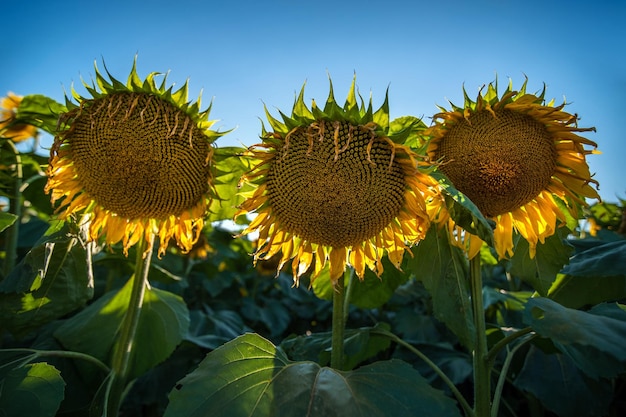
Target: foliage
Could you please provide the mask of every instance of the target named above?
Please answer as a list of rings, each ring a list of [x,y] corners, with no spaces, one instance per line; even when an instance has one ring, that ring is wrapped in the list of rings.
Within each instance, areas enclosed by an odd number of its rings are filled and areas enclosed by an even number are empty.
[[[296,288],[287,272],[276,273],[275,259],[251,263],[255,241],[236,236],[239,225],[218,221],[203,230],[200,246],[207,243],[208,249],[183,255],[172,248],[162,259],[151,259],[149,278],[129,367],[129,383],[119,415],[147,416],[318,416],[471,415],[474,389],[472,352],[478,344],[467,257],[449,242],[447,231],[433,226],[425,240],[408,252],[401,270],[386,264],[382,278],[366,272],[363,283],[353,277],[347,284],[346,331],[344,337],[344,369],[330,368],[334,288],[321,276],[310,285],[305,276]],[[623,232],[624,203],[593,205],[588,214],[599,227],[594,237],[579,229],[562,228],[537,248],[537,255],[530,259],[527,242],[519,237],[513,259],[497,261],[487,244],[481,251],[482,301],[487,326],[486,333],[494,409],[498,416],[589,416],[625,414],[626,404],[619,395],[626,387],[626,237]],[[45,193],[44,158],[33,150],[21,152],[21,192],[17,197],[10,194],[15,187],[14,152],[2,146],[2,160],[7,169],[0,179],[4,195],[21,205],[17,215],[11,206],[0,215],[0,232],[4,252],[0,291],[0,328],[3,334],[0,355],[0,415],[67,416],[103,415],[105,396],[123,318],[127,313],[135,268],[135,253],[122,257],[120,248],[86,243],[79,227],[55,222]],[[217,219],[230,220],[240,197],[235,191],[241,174],[250,166],[238,156],[244,149],[219,149],[216,169],[221,200],[210,207]],[[490,225],[471,202],[449,184],[447,202],[455,218],[490,242]],[[61,111],[60,106],[38,95],[24,99],[23,120],[52,133],[56,127],[50,109]],[[17,233],[17,246],[10,246],[10,233]],[[16,253],[15,263],[10,264],[9,250]]]

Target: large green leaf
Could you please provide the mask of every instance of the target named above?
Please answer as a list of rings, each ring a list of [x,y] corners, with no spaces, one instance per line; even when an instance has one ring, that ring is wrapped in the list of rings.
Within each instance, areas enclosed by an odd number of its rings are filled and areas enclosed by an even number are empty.
[[[170,402],[164,417],[237,417],[270,416],[327,417],[426,416],[460,416],[456,403],[441,392],[431,387],[423,377],[407,364],[399,360],[382,361],[348,372],[341,372],[310,362],[292,362],[270,342],[255,334],[246,334],[224,345],[206,356],[197,369],[182,379],[170,394]]]
[[[581,370],[591,377],[596,379],[600,377],[611,378],[626,370],[626,312],[617,305],[601,305],[587,312],[566,308],[547,298],[535,298],[528,300],[524,314],[524,321],[540,335],[551,339],[555,346],[562,352],[568,355]]]
[[[616,301],[626,298],[626,240],[603,243],[579,253],[572,257],[569,264],[563,270],[548,292],[548,297],[569,308],[577,308],[587,305],[592,305],[608,301]]]
[[[569,231],[566,227],[561,227],[556,230],[555,234],[545,239],[545,244],[537,244],[535,257],[531,258],[528,241],[518,236],[514,255],[511,260],[510,265],[510,273],[528,283],[542,296],[546,296],[550,288],[561,270],[569,261],[573,248],[566,240]]]
[[[5,416],[51,417],[55,416],[64,397],[65,383],[57,369],[53,366],[46,363],[33,363],[11,370],[0,382],[0,415]]]
[[[513,383],[517,388],[530,393],[539,400],[549,410],[562,417],[574,417],[601,416],[608,415],[608,409],[613,397],[613,390],[610,381],[605,379],[593,380],[580,371],[568,356],[561,354],[546,354],[536,347],[532,345],[525,358],[523,366]]]
[[[467,261],[462,251],[450,243],[447,232],[435,225],[429,230],[425,239],[412,249],[414,255],[408,262],[409,269],[431,294],[435,317],[448,326],[465,346],[469,348],[473,346],[473,332],[472,310],[470,302],[469,287],[467,279],[468,273]]]
[[[181,297],[166,291],[151,287],[146,289],[138,325],[130,363],[130,378],[136,377],[166,359],[187,334],[189,323],[189,315],[186,305]],[[54,335],[66,349],[89,354],[105,362],[109,361],[119,334],[121,324],[128,307],[133,280],[129,280],[123,288],[106,294],[72,318],[67,320],[55,331]]]
[[[87,265],[85,249],[78,243],[78,239],[57,235],[46,242],[34,247],[0,284],[0,327],[4,327],[16,335],[22,335],[83,306],[93,296],[93,289],[89,282],[90,272]]]

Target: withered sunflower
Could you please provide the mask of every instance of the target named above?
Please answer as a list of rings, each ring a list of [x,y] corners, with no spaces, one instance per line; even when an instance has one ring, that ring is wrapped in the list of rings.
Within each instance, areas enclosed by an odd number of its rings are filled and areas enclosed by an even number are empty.
[[[236,216],[256,211],[256,216],[243,233],[259,232],[255,260],[268,260],[279,253],[278,271],[291,259],[295,285],[299,284],[299,278],[314,264],[311,280],[317,277],[328,263],[331,281],[335,284],[349,263],[361,279],[366,267],[380,275],[383,271],[381,259],[386,252],[392,263],[399,267],[407,246],[423,238],[431,222],[426,208],[437,193],[437,182],[418,168],[417,154],[398,142],[404,131],[391,132],[387,96],[383,105],[374,113],[370,99],[368,108],[356,92],[354,79],[342,109],[335,101],[331,81],[329,95],[323,110],[313,101],[310,110],[304,102],[304,85],[295,102],[291,116],[281,113],[282,123],[265,111],[272,131],[268,132],[263,125],[262,143],[251,148],[249,153],[260,162],[244,179],[256,183],[257,187],[242,204]]]
[[[485,94],[479,93],[476,101],[471,100],[464,90],[465,102],[462,108],[451,103],[452,109],[440,108],[441,112],[434,116],[435,124],[423,133],[431,138],[427,151],[429,158],[441,162],[439,169],[445,173],[456,188],[472,200],[485,216],[495,220],[494,245],[499,257],[504,258],[514,254],[513,230],[529,242],[531,258],[535,256],[537,243],[554,234],[557,226],[565,223],[565,210],[577,218],[580,207],[586,205],[585,198],[600,198],[596,190],[598,183],[592,179],[586,160],[587,155],[598,152],[596,143],[579,135],[579,132],[595,131],[595,128],[581,128],[577,126],[577,116],[564,111],[565,102],[555,107],[554,101],[544,102],[545,86],[541,94],[526,94],[527,79],[519,91],[514,91],[511,82],[502,96],[498,97],[497,84],[490,83]],[[477,252],[476,237],[455,233],[458,243],[472,248],[472,255]]]
[[[184,252],[191,250],[201,231],[207,207],[215,196],[212,181],[213,141],[222,134],[209,129],[214,122],[208,120],[210,108],[200,111],[200,97],[193,103],[188,101],[188,82],[174,92],[172,87],[166,88],[166,75],[158,87],[155,80],[160,74],[152,72],[143,80],[137,75],[135,62],[125,85],[108,74],[108,80],[96,69],[95,83],[91,86],[83,82],[91,97],[81,97],[72,87],[72,95],[78,104],[66,98],[68,111],[60,116],[60,130],[52,145],[46,190],[51,193],[51,202],[61,201],[57,211],[63,220],[75,213],[85,213],[89,222],[89,236],[93,241],[102,236],[108,245],[123,241],[124,252],[144,237],[159,237],[159,256],[164,254],[172,238]]]
[[[35,126],[24,124],[14,123],[17,110],[22,101],[23,97],[16,95],[12,92],[8,92],[7,96],[1,99],[0,100],[0,136],[7,138],[17,143],[37,136],[37,130]]]

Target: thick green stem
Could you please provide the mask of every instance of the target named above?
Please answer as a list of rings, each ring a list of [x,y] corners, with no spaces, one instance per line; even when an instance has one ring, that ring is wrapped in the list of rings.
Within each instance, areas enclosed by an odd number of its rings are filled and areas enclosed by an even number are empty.
[[[135,338],[143,303],[151,259],[154,236],[152,235],[149,240],[142,238],[138,246],[131,293],[127,310],[122,322],[118,342],[115,346],[112,361],[112,367],[105,400],[106,417],[113,417],[117,415],[121,403],[129,372],[129,365],[135,342]]]
[[[488,351],[484,310],[483,304],[481,266],[480,261],[480,256],[476,256],[470,260],[470,280],[475,336],[473,358],[474,384],[474,413],[475,417],[490,417],[491,396],[490,377],[490,373],[491,367],[488,358]]]
[[[355,273],[353,268],[350,268],[350,273],[343,276],[345,281],[347,278],[347,282],[344,281],[345,291],[345,295],[343,303],[344,303],[343,310],[343,317],[344,327],[347,322],[350,310],[350,300],[354,290],[355,285],[354,281]]]
[[[349,267],[345,274],[339,278],[335,286],[333,294],[332,332],[331,347],[331,366],[333,369],[342,370],[343,368],[344,356],[344,335],[345,325],[344,314],[345,292],[344,281],[349,275],[351,272]]]
[[[9,197],[9,212],[13,214],[17,217],[15,223],[6,230],[5,261],[3,271],[5,277],[15,266],[17,258],[17,249],[19,234],[19,228],[21,221],[22,210],[21,191],[23,177],[21,156],[15,145],[10,139],[5,142],[15,157],[15,174],[12,191]]]

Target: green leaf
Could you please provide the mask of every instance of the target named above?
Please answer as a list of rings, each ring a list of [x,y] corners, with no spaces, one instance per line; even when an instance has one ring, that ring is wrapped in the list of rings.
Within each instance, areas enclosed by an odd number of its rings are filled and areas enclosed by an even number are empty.
[[[47,182],[47,176],[39,175],[29,180],[28,186],[23,190],[22,194],[25,200],[29,201],[31,205],[37,212],[49,215],[53,215],[54,209],[50,200],[50,195],[44,192],[44,188]]]
[[[556,230],[555,234],[545,239],[545,244],[537,244],[535,257],[531,259],[529,245],[526,240],[518,236],[514,254],[510,261],[510,273],[528,283],[542,296],[546,296],[550,288],[557,277],[557,275],[569,261],[570,256],[573,251],[573,247],[567,242],[566,238],[569,233],[568,229],[561,227]]]
[[[215,148],[214,161],[214,170],[215,174],[214,185],[218,198],[213,200],[209,208],[211,215],[211,221],[226,220],[232,220],[237,208],[243,201],[242,190],[239,185],[242,176],[252,169],[251,159],[240,157],[247,149],[234,147]]]
[[[380,307],[386,303],[392,296],[397,288],[409,279],[408,274],[396,268],[386,256],[381,259],[385,270],[379,278],[372,270],[366,269],[363,281],[354,276],[350,285],[353,287],[348,290],[351,291],[349,300],[350,304],[363,309],[371,309]]]
[[[0,383],[0,415],[7,416],[52,417],[56,415],[64,396],[65,383],[55,367],[46,363],[33,363],[11,370]]]
[[[444,191],[444,195],[446,206],[451,218],[466,231],[478,236],[489,245],[493,247],[493,229],[490,221],[485,218],[475,204],[466,196],[455,188],[446,176],[438,170],[429,174],[434,178],[438,180]]]
[[[539,334],[550,339],[561,352],[570,356],[576,365],[589,376],[595,379],[600,377],[611,378],[626,370],[626,350],[622,347],[626,346],[626,312],[618,307],[608,309],[587,312],[566,308],[547,298],[535,298],[528,300],[524,314],[524,322]]]
[[[398,269],[384,256],[382,260],[384,271],[380,278],[372,271],[367,268],[364,274],[363,280],[359,280],[355,273],[352,277],[348,289],[350,292],[349,303],[359,308],[368,309],[377,308],[385,304],[391,297],[397,288],[408,280],[408,274]],[[328,300],[332,300],[334,291],[329,275],[329,269],[326,265],[320,275],[313,281],[312,286],[315,295],[321,299]],[[349,285],[346,281],[345,285]]]
[[[247,331],[252,331],[244,323],[240,315],[233,311],[229,310],[223,310],[211,311],[206,312],[198,310],[190,310],[190,325],[188,333],[184,339],[188,341],[204,348],[212,350],[231,340]]]
[[[189,315],[186,305],[181,297],[166,291],[151,287],[147,287],[145,294],[138,325],[130,365],[129,378],[137,377],[167,358],[186,335],[189,327]],[[132,285],[131,279],[120,290],[107,293],[72,318],[67,320],[55,331],[54,335],[66,349],[89,354],[105,362],[109,362],[119,333],[121,324],[128,307]]]
[[[19,336],[61,317],[83,306],[94,294],[89,282],[89,273],[86,260],[86,251],[75,238],[67,238],[61,234],[44,243],[33,248],[25,257],[0,284],[0,325]]]
[[[435,225],[428,232],[425,239],[412,249],[414,255],[408,262],[408,267],[429,292],[432,298],[434,314],[437,319],[445,324],[459,339],[463,345],[469,348],[473,347],[473,325],[468,282],[468,267],[466,259],[462,251],[450,243],[447,232]]]
[[[624,208],[614,203],[603,202],[592,205],[589,209],[591,215],[599,226],[613,230],[618,229],[622,221],[623,212]]]
[[[326,264],[318,275],[311,284],[311,288],[313,289],[313,293],[319,298],[323,300],[332,300],[334,291],[330,277],[330,270],[329,265],[327,262]],[[344,281],[344,285],[346,284]]]
[[[569,264],[563,268],[563,273],[571,275],[591,277],[626,276],[626,270],[624,267],[626,264],[626,240],[622,240],[613,242],[603,243],[578,253],[571,259]]]
[[[16,117],[16,123],[25,123],[33,125],[53,135],[57,133],[57,126],[59,115],[67,111],[66,107],[52,99],[42,95],[26,95],[22,100],[17,110]]]
[[[196,370],[180,381],[169,397],[170,401],[164,417],[194,417],[209,416],[248,417],[273,415],[307,417],[371,417],[395,415],[445,416],[460,416],[456,403],[434,388],[409,365],[399,360],[382,361],[348,372],[341,372],[310,362],[292,362],[270,342],[255,334],[246,334],[209,353]]]
[[[344,335],[345,369],[353,369],[363,362],[374,357],[379,353],[388,349],[390,345],[390,340],[387,336],[379,335],[376,331],[382,329],[388,331],[388,326],[383,324],[377,324],[374,328],[346,329]],[[313,361],[323,366],[330,365],[331,338],[332,334],[329,332],[315,333],[309,336],[296,336],[286,339],[280,344],[280,348],[291,358],[300,361]]]
[[[603,243],[579,253],[572,257],[569,264],[561,271],[548,293],[548,297],[567,307],[577,308],[609,301],[616,301],[626,298],[626,261],[626,241],[617,241],[615,242]]]
[[[536,347],[531,345],[522,368],[513,383],[518,389],[531,393],[549,410],[562,417],[571,417],[602,416],[609,415],[608,410],[613,397],[613,390],[611,382],[605,379],[593,380],[580,371],[567,355],[559,354],[546,354]]]
[[[14,224],[18,217],[18,216],[15,215],[10,213],[4,212],[0,212],[0,232],[2,232],[13,224]]]
[[[396,142],[401,143],[414,149],[418,154],[423,155],[425,154],[426,142],[420,134],[426,127],[425,123],[420,119],[414,116],[404,116],[394,119],[389,126],[389,136]]]
[[[573,308],[579,308],[609,301],[618,301],[626,298],[626,277],[622,276],[602,277],[594,277],[576,276],[564,274],[559,274],[556,280],[548,292],[549,298],[566,307]]]

